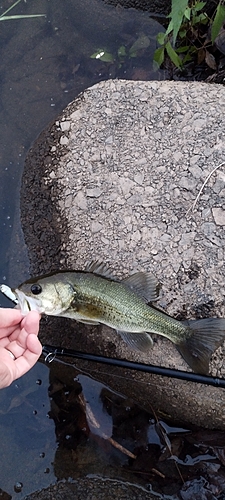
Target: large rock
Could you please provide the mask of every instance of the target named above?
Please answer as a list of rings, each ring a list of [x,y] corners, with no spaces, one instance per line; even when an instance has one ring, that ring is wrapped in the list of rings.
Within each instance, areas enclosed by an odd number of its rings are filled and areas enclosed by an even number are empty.
[[[86,478],[80,478],[79,481],[73,482],[72,481],[68,482],[59,483],[41,491],[38,491],[24,498],[24,500],[72,500],[76,499],[83,500],[89,499],[109,500],[117,498],[121,498],[129,500],[132,498],[132,500],[153,500],[157,497],[146,490],[144,487],[133,485],[121,481],[104,478],[92,477],[88,477]]]
[[[224,183],[225,177],[223,164],[225,144],[223,139],[225,92],[224,87],[202,83],[168,82],[137,82],[115,80],[100,83],[88,89],[70,104],[54,124],[40,136],[28,156],[24,173],[22,195],[22,218],[25,236],[30,254],[32,274],[38,274],[59,268],[83,268],[86,260],[97,259],[108,262],[116,275],[122,277],[135,270],[151,271],[162,285],[158,303],[167,313],[179,319],[191,319],[213,316],[224,317]],[[108,374],[99,372],[98,378],[119,391],[134,399],[149,410],[162,411],[179,422],[194,423],[209,427],[225,428],[224,405],[224,390],[200,385],[112,368]],[[113,331],[105,327],[88,327],[69,320],[56,318],[43,324],[41,335],[42,342],[62,345],[68,347],[180,369],[189,370],[173,344],[164,338],[156,336],[152,352],[145,356],[132,352]],[[224,376],[224,347],[220,347],[212,358],[211,374]],[[205,180],[212,170],[219,165],[206,184],[193,211],[191,207]],[[77,363],[87,371],[91,365]],[[121,379],[112,374],[123,374]]]

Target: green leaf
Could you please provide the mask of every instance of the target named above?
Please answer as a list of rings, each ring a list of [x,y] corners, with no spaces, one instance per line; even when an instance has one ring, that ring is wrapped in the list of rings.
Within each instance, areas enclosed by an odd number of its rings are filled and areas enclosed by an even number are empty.
[[[163,45],[165,41],[166,35],[165,33],[161,33],[161,32],[157,34],[156,38],[157,42],[161,45]]]
[[[172,32],[174,28],[173,25],[173,20],[171,19],[168,26],[165,34],[167,35],[171,32]]]
[[[169,40],[165,46],[165,50],[166,48],[167,53],[171,60],[177,68],[181,68],[182,64],[182,62],[181,60],[173,48]]]
[[[130,58],[134,58],[138,56],[138,51],[134,51],[130,52],[129,50],[129,56]]]
[[[99,49],[99,50],[91,55],[90,58],[94,59],[98,58],[97,59],[101,57],[102,54],[103,56],[104,51],[101,49]]]
[[[183,20],[184,14],[185,11],[188,5],[188,0],[172,0],[171,19],[172,17],[173,27],[173,43],[175,46],[176,39]]]
[[[187,30],[185,29],[180,29],[179,34],[179,38],[181,38],[181,39],[186,37],[187,33]]]
[[[100,58],[101,61],[106,62],[113,62],[114,60],[114,58],[112,54],[108,52],[105,51],[103,55]]]
[[[182,53],[187,52],[190,48],[190,46],[181,46],[183,47],[176,48],[176,53]]]
[[[185,18],[190,21],[191,13],[191,9],[192,8],[188,7],[185,9],[184,16]]]
[[[123,45],[119,47],[117,52],[118,54],[118,56],[119,58],[127,56],[126,55],[126,49],[124,45]]]
[[[214,43],[216,38],[217,37],[219,33],[223,23],[225,20],[225,6],[220,3],[219,3],[217,7],[215,17],[213,21],[211,32],[211,37],[212,43]]]
[[[99,59],[104,62],[113,62],[114,60],[114,58],[112,54],[102,49],[99,49],[99,50],[90,56],[90,58],[95,59]]]
[[[148,48],[150,44],[150,40],[148,36],[144,34],[141,34],[138,38],[133,44],[130,48],[129,53],[130,57],[136,57],[138,51],[142,49]]]
[[[156,49],[154,53],[153,62],[155,69],[157,69],[161,66],[164,61],[165,51],[164,52],[164,47],[159,47],[161,48]]]
[[[204,23],[208,22],[208,18],[206,14],[204,13],[200,13],[199,15],[195,16],[193,16],[192,21],[192,25],[195,26],[197,24],[201,24],[199,23],[206,24]]]
[[[187,55],[186,54],[182,62],[184,66],[185,63],[193,60],[190,54],[189,52]]]
[[[193,9],[195,12],[199,12],[198,11],[203,9],[206,4],[207,3],[203,1],[199,1],[198,4],[197,2]]]

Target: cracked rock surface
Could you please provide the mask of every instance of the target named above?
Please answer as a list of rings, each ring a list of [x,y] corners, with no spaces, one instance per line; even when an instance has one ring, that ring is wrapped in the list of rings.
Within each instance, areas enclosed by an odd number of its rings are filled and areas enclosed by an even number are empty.
[[[48,488],[25,497],[24,500],[73,500],[76,498],[80,500],[86,500],[88,495],[88,500],[96,500],[96,498],[106,500],[110,500],[116,498],[122,498],[125,500],[154,500],[156,496],[143,487],[139,487],[122,481],[115,481],[105,478],[104,479],[87,477],[88,478],[80,478],[79,481],[58,483],[57,485],[51,486]]]
[[[27,158],[22,187],[22,221],[31,261],[31,271],[33,275],[60,268],[83,268],[87,260],[97,259],[108,263],[116,276],[121,278],[136,270],[154,273],[160,284],[160,294],[156,305],[179,320],[216,316],[225,318],[224,287],[225,167],[224,163],[225,142],[224,138],[225,120],[225,88],[218,85],[184,82],[150,82],[111,80],[94,85],[69,104],[60,117],[38,139]],[[121,392],[127,393],[146,407],[152,406],[181,421],[191,422],[210,427],[225,428],[224,405],[225,399],[223,390],[144,374],[128,373],[134,385],[105,376],[104,381]],[[190,370],[170,341],[155,335],[153,350],[147,355],[133,353],[113,331],[105,327],[78,326],[75,322],[55,319],[42,329],[43,340],[55,344],[60,341],[65,347],[72,347],[184,370]],[[223,345],[214,354],[211,364],[211,373],[216,376],[225,376],[224,349]],[[66,337],[60,334],[59,321],[65,321],[68,328]],[[199,197],[194,208],[192,206],[199,192]],[[32,200],[29,193],[31,184],[33,192]],[[200,193],[207,176],[208,180]]]

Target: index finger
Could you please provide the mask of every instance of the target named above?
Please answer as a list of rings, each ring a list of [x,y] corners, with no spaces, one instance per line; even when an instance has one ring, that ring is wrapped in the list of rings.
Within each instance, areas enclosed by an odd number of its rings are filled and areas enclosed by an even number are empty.
[[[21,325],[24,330],[29,334],[33,333],[36,335],[38,334],[39,328],[39,324],[41,316],[37,311],[30,311],[23,319]]]
[[[10,334],[9,338],[10,344],[11,342],[11,347],[15,348],[15,352],[13,351],[16,357],[21,356],[23,351],[26,347],[27,338],[31,334],[35,334],[37,337],[39,330],[39,326],[41,315],[36,311],[30,311],[22,320],[18,328],[14,329],[14,331]]]
[[[20,310],[16,309],[4,308],[0,308],[0,338],[8,333],[14,327],[20,323],[23,317]]]

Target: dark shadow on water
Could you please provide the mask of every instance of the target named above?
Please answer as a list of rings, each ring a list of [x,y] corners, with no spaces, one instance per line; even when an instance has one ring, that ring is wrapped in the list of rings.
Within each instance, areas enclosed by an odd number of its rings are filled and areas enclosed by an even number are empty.
[[[113,477],[144,486],[152,484],[152,489],[163,496],[172,495],[187,500],[194,498],[221,499],[225,486],[225,446],[223,433],[175,428],[164,422],[163,416],[148,413],[133,402],[116,393],[88,375],[77,372],[73,367],[54,361],[49,368],[39,362],[31,372],[8,388],[0,391],[0,433],[2,464],[0,471],[0,496],[5,499],[20,498],[60,480],[75,480],[89,474]],[[44,13],[47,17],[0,23],[0,85],[1,89],[0,112],[1,139],[0,156],[0,231],[1,235],[0,258],[0,281],[15,286],[29,276],[29,256],[35,255],[36,248],[28,255],[20,222],[20,188],[25,158],[30,147],[42,130],[59,115],[64,107],[86,88],[102,80],[112,78],[126,78],[139,80],[162,79],[164,73],[152,73],[152,60],[155,47],[155,35],[163,29],[149,18],[148,13],[117,9],[98,0],[37,0],[19,4],[15,13]],[[45,192],[43,173],[46,166],[30,165],[27,159],[22,191],[27,197],[27,211],[35,209],[37,215],[39,200],[32,199],[32,178],[27,175],[29,169],[36,178],[40,195]],[[54,207],[48,205],[48,221],[55,239],[53,253],[43,258],[45,250],[39,237],[40,253],[46,265],[57,267],[62,256],[56,252],[61,242],[61,235],[55,232]],[[104,51],[109,53],[109,62],[91,57],[94,53]],[[0,307],[12,306],[8,300],[0,297]],[[36,235],[44,231],[45,221],[40,220]],[[33,237],[27,226],[25,231],[26,242]],[[6,0],[0,4],[4,11],[10,4]],[[32,262],[33,268],[39,266],[39,262]],[[24,189],[26,178],[30,182]]]
[[[119,9],[106,5],[100,0],[50,0],[37,0],[19,4],[13,13],[41,13],[47,16],[34,19],[24,19],[13,21],[1,22],[0,39],[1,54],[0,77],[1,94],[0,113],[1,138],[0,161],[0,225],[1,237],[0,260],[0,279],[11,285],[24,280],[29,275],[29,268],[27,252],[20,226],[20,186],[25,156],[32,143],[40,133],[62,110],[70,102],[84,89],[104,79],[113,78],[154,79],[163,77],[163,73],[152,73],[152,60],[156,44],[155,37],[161,26],[149,18],[148,14],[131,10]],[[90,57],[97,51],[103,49],[110,53],[112,60],[108,62]],[[138,43],[135,51],[131,57],[129,52],[134,43]],[[6,0],[1,5],[3,10],[9,6]],[[0,296],[0,306],[8,304]],[[144,35],[145,41],[143,49],[141,39]],[[125,52],[119,56],[121,45]]]
[[[75,366],[56,359],[50,364],[46,365],[43,358],[42,363],[38,363],[31,372],[9,388],[0,392],[0,433],[1,447],[4,464],[0,471],[0,487],[12,498],[22,498],[32,492],[59,481],[75,481],[87,477],[102,477],[140,486],[157,494],[161,498],[192,500],[193,498],[222,499],[225,486],[225,438],[223,432],[209,431],[198,428],[184,429],[166,422],[161,415],[150,414],[131,400],[118,393],[114,392],[87,373],[80,373]]]
[[[44,128],[84,89],[104,79],[117,77],[141,79],[163,78],[152,72],[152,59],[155,48],[155,37],[161,26],[149,19],[148,14],[132,10],[116,9],[98,0],[32,0],[26,3],[21,1],[11,14],[45,14],[44,18],[13,20],[0,23],[0,86],[1,90],[0,109],[1,142],[0,149],[0,231],[1,235],[0,256],[0,281],[15,286],[29,276],[29,257],[20,221],[20,189],[25,158],[29,149]],[[55,468],[59,476],[61,445],[56,444],[55,429],[56,416],[54,412],[52,395],[51,410],[55,417],[49,420],[48,369],[39,363],[32,371],[10,387],[0,392],[0,427],[3,462],[0,473],[0,488],[7,493],[5,497],[21,498],[26,494],[47,486],[56,480]],[[138,41],[143,34],[150,40],[143,49],[139,45],[136,56],[131,59],[129,52],[134,43]],[[112,60],[108,62],[91,58],[94,53],[102,48],[112,54]],[[58,263],[57,248],[60,242],[60,235],[55,233],[53,262],[50,254],[48,258],[56,268]],[[27,210],[31,212],[32,188],[32,181],[27,188]],[[14,1],[3,0],[0,7],[0,14],[6,10]],[[0,307],[11,307],[11,303],[1,295]],[[37,176],[41,191],[44,187],[41,182],[42,172],[38,171]],[[87,437],[85,433],[78,443],[86,443]],[[118,56],[118,49],[123,46],[123,56]],[[32,228],[25,235],[32,239]],[[51,221],[53,235],[55,229],[53,217]],[[32,165],[33,172],[38,169],[39,165]],[[64,455],[65,464],[68,451]],[[23,185],[27,178],[24,174]],[[42,383],[36,383],[40,379]]]
[[[13,384],[8,388],[0,391],[0,434],[2,457],[0,475],[0,481],[1,489],[13,497],[21,498],[21,495],[15,490],[19,483],[23,485],[21,489],[21,494],[27,494],[40,488],[48,486],[50,482],[55,482],[54,469],[52,465],[54,459],[56,448],[54,425],[47,415],[50,409],[50,402],[48,396],[48,387],[49,369],[40,363],[38,363],[31,372]]]

